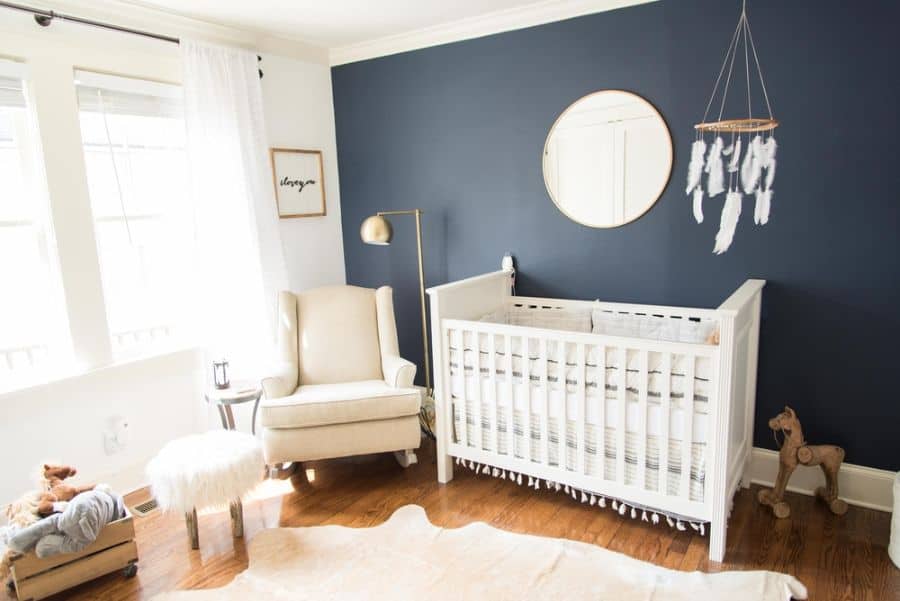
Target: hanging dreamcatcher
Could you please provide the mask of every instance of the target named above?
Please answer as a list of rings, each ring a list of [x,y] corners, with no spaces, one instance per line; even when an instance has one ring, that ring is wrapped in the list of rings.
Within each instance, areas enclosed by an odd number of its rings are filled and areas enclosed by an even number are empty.
[[[774,119],[746,11],[746,0],[743,0],[742,11],[729,46],[701,123],[695,125],[696,138],[692,147],[686,193],[693,198],[693,213],[697,223],[702,223],[704,192],[712,198],[725,193],[719,229],[715,239],[714,253],[722,254],[730,247],[741,212],[743,195],[748,195],[755,199],[754,222],[761,226],[768,222],[773,192],[772,187],[775,173],[777,144],[773,133],[780,123]],[[722,119],[736,61],[742,50],[746,78],[747,118]],[[768,117],[754,117],[751,100],[751,55],[764,99]],[[720,93],[722,97],[716,121],[707,121],[713,103]],[[703,174],[706,174],[706,188],[703,187]],[[724,85],[719,91],[724,75]]]

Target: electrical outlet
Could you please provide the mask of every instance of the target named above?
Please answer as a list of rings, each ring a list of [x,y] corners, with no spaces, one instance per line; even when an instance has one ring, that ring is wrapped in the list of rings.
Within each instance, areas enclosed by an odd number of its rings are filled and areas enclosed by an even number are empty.
[[[127,420],[120,416],[114,416],[108,420],[107,428],[104,432],[104,447],[107,455],[111,455],[119,453],[126,447],[129,437],[129,424]]]

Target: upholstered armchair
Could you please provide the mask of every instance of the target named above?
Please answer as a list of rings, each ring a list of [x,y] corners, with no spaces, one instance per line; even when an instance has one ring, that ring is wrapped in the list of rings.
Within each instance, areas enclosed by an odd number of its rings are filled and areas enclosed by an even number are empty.
[[[278,352],[280,363],[272,375],[262,381],[265,397],[258,410],[266,461],[270,467],[285,463],[393,451],[403,467],[416,462],[415,450],[420,444],[419,414],[421,399],[419,389],[412,387],[416,366],[399,356],[399,352],[391,288],[386,286],[376,290],[352,286],[330,286],[301,293],[281,292],[278,299]]]

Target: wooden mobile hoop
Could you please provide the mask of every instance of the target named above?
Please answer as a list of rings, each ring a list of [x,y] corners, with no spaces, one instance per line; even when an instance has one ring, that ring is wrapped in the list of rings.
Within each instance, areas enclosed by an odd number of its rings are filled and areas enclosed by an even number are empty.
[[[693,211],[696,222],[703,223],[702,205],[704,192],[711,198],[727,191],[714,251],[721,255],[730,247],[740,214],[743,194],[755,196],[754,222],[759,225],[767,223],[773,194],[772,187],[775,171],[775,154],[777,146],[772,132],[780,125],[774,117],[746,10],[746,0],[742,0],[742,10],[701,122],[694,126],[696,134],[692,150],[688,176],[687,194],[693,196]],[[747,100],[747,117],[722,119],[734,71],[734,66],[739,54],[743,54]],[[751,55],[766,107],[767,116],[753,116],[751,86]],[[707,121],[714,102],[721,95],[719,110],[714,121]],[[714,139],[709,145],[704,138],[707,132],[714,134]],[[703,185],[703,174],[707,174],[705,191]],[[742,145],[746,152],[741,162]]]

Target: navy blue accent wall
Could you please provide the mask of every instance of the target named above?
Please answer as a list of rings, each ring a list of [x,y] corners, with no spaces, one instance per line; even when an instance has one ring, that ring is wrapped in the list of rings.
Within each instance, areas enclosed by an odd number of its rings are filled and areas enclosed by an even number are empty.
[[[764,227],[754,226],[748,197],[732,249],[722,257],[711,254],[723,197],[706,202],[706,222],[694,224],[684,186],[694,123],[700,118],[738,16],[739,0],[664,0],[644,5],[337,67],[332,70],[341,186],[343,230],[348,282],[366,286],[393,284],[402,354],[415,361],[421,354],[413,221],[395,217],[396,243],[387,248],[362,245],[357,229],[364,218],[378,210],[423,207],[427,282],[433,285],[497,269],[503,252],[513,251],[520,267],[519,292],[528,295],[714,307],[749,277],[768,279],[764,294],[755,442],[758,446],[775,447],[765,421],[787,403],[798,409],[808,440],[844,445],[848,462],[895,470],[900,468],[900,390],[898,386],[900,326],[900,132],[898,128],[898,76],[900,3],[877,0],[752,0],[751,22],[777,117],[785,124],[776,132],[780,146],[771,221]],[[577,225],[559,212],[546,194],[541,171],[541,153],[548,128],[567,105],[588,92],[613,88],[635,91],[656,105],[669,124],[677,152],[672,181],[656,206],[636,223],[601,231]]]

